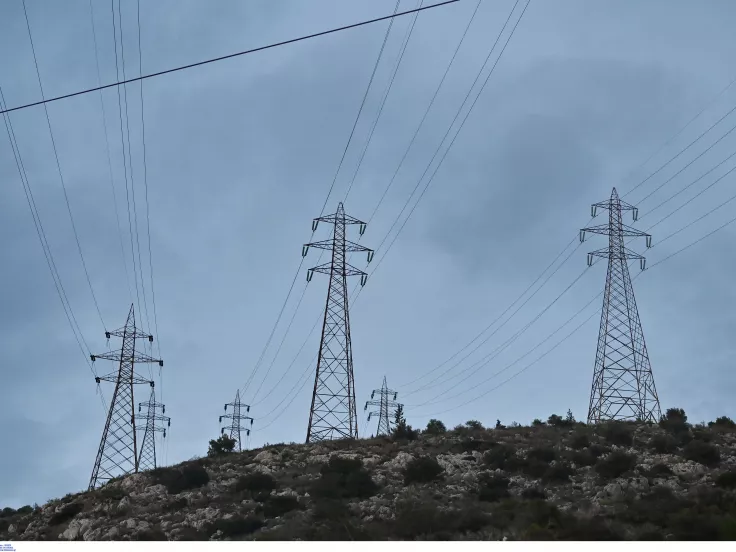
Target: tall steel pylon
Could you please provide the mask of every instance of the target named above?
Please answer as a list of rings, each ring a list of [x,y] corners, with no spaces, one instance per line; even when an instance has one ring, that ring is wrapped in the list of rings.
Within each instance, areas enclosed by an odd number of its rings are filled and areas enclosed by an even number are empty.
[[[155,401],[155,390],[152,386],[149,401],[145,402],[139,403],[139,414],[145,406],[146,411],[143,417],[145,424],[143,428],[144,434],[139,455],[139,471],[145,471],[157,468],[156,446],[155,441],[156,434],[160,432],[165,439],[171,420],[165,414],[165,405]],[[162,425],[155,423],[160,421]]]
[[[307,281],[311,281],[314,272],[329,274],[330,278],[326,304],[306,440],[307,443],[331,439],[358,438],[357,414],[356,410],[352,350],[350,331],[347,284],[347,277],[359,275],[361,284],[365,285],[367,274],[347,263],[346,258],[348,252],[367,252],[369,263],[375,253],[370,249],[346,239],[346,226],[358,224],[360,236],[365,232],[366,223],[346,215],[341,201],[335,214],[313,219],[312,230],[316,232],[319,222],[326,222],[334,225],[333,238],[326,240],[305,244],[302,252],[303,256],[307,255],[309,247],[332,251],[331,261],[307,270]]]
[[[367,410],[369,405],[378,407],[378,411],[370,411],[368,417],[368,422],[375,415],[379,416],[378,426],[376,436],[383,435],[387,436],[391,434],[391,416],[395,414],[396,408],[400,405],[395,401],[397,397],[397,392],[388,388],[386,378],[384,375],[382,387],[371,392],[371,400],[367,401],[363,410]],[[378,400],[373,400],[377,392],[381,398]]]
[[[229,435],[236,443],[235,448],[239,453],[243,450],[241,432],[246,431],[246,436],[250,436],[250,429],[245,429],[241,426],[243,421],[249,420],[252,427],[254,419],[241,413],[244,406],[246,412],[250,412],[250,405],[243,404],[240,399],[240,394],[238,389],[234,402],[225,404],[224,410],[227,411],[228,405],[233,407],[232,414],[226,414],[219,417],[220,424],[223,419],[232,419],[230,427],[221,427],[221,434],[224,434],[226,430],[229,430]]]
[[[596,216],[597,208],[609,210],[609,220],[607,224],[581,229],[579,240],[584,241],[586,231],[609,236],[609,247],[588,253],[588,266],[592,265],[593,257],[608,258],[608,267],[588,416],[588,424],[610,420],[659,422],[661,412],[628,267],[628,260],[639,259],[641,271],[645,269],[645,258],[627,248],[624,243],[624,237],[645,237],[647,248],[651,246],[651,235],[623,224],[622,211],[631,210],[634,222],[638,217],[638,209],[620,199],[614,187],[609,200],[592,205],[592,217]]]
[[[163,367],[163,361],[144,354],[136,354],[136,340],[145,339],[152,343],[153,336],[136,329],[134,308],[132,304],[124,328],[105,333],[107,339],[113,336],[122,338],[122,348],[117,351],[112,351],[98,355],[91,355],[91,360],[105,359],[119,362],[118,371],[94,379],[98,384],[102,381],[115,383],[115,388],[110,405],[89,484],[90,490],[98,487],[115,477],[139,472],[139,459],[137,442],[134,394],[134,384],[148,384],[153,388],[154,382],[134,374],[134,365],[138,363],[157,363]]]

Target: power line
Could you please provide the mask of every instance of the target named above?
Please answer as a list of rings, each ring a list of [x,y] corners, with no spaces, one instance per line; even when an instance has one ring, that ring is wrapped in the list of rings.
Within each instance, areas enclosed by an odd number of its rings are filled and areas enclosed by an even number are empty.
[[[202,61],[133,78],[64,95],[2,110],[0,114],[6,113],[77,96],[101,90],[168,74],[253,53],[302,41],[363,26],[398,17],[455,3],[460,0],[447,0],[442,2],[402,12],[336,28],[279,42]]]
[[[106,122],[103,93],[100,89],[99,94],[102,119],[106,150],[109,178],[113,199],[113,203],[116,219],[126,280],[130,295],[132,300],[132,289],[130,285],[124,246],[122,229],[120,221],[117,199],[112,168],[110,148],[107,125]],[[99,61],[98,46],[96,34],[93,5],[92,0],[89,0],[90,14],[90,20],[93,37],[96,67],[98,87],[101,83],[101,75]]]
[[[342,167],[354,135],[358,123],[363,110],[377,70],[383,55],[384,51],[394,20],[391,18],[375,63],[367,86],[341,158],[319,215],[321,218],[323,214],[335,185],[340,171]],[[304,257],[302,257],[293,278],[288,292],[272,329],[253,370],[247,380],[243,388],[243,396],[247,390],[260,367],[278,326],[304,262]],[[401,0],[397,0],[394,11],[394,17],[397,13]],[[306,290],[306,285],[299,302],[299,306]],[[273,362],[267,371],[266,377],[273,366]],[[298,305],[291,320],[296,316]],[[313,238],[315,231],[313,227],[311,235]],[[321,259],[323,252],[321,252],[317,262]],[[274,361],[281,347],[279,345]]]
[[[59,176],[75,239],[86,277],[99,318],[104,328],[106,327],[97,301],[83,254],[75,223],[73,217],[62,172],[48,111],[44,101],[44,109],[58,172]],[[28,34],[33,56],[36,73],[42,97],[44,97],[44,93],[34,45],[31,30],[27,13],[25,0],[22,1]]]

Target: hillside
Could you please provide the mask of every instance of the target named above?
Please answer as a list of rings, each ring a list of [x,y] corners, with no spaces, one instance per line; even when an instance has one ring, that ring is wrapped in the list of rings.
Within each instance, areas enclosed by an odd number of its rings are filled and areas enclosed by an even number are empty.
[[[225,453],[115,480],[96,491],[70,495],[40,507],[1,511],[0,540],[385,540],[648,539],[736,539],[736,430],[726,417],[711,425],[686,425],[683,411],[672,410],[659,426],[613,423],[590,427],[555,416],[529,427],[484,429],[475,421],[446,432],[440,422],[418,435],[409,429],[399,437],[302,445],[273,445],[240,453]]]

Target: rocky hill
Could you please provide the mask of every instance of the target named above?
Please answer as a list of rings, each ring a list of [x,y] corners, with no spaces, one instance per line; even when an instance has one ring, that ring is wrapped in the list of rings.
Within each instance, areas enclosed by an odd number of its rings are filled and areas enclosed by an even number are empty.
[[[689,426],[682,411],[671,410],[659,425],[612,423],[592,427],[556,416],[528,427],[485,429],[476,421],[446,432],[440,422],[433,422],[420,434],[406,428],[394,437],[303,445],[273,445],[240,453],[221,453],[113,481],[100,489],[68,496],[41,506],[1,510],[0,540],[485,540],[560,539],[583,540],[625,539],[736,540],[736,427],[727,417],[709,425]]]

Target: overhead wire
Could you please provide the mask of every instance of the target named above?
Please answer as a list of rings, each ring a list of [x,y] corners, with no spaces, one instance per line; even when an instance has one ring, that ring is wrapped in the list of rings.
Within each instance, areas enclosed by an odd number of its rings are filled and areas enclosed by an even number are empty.
[[[132,290],[129,277],[123,239],[122,227],[120,221],[119,212],[113,174],[109,139],[105,113],[104,100],[102,91],[100,90],[99,95],[106,152],[109,180],[111,188],[120,244],[124,271],[129,292],[132,300]],[[94,16],[93,1],[89,0],[90,16],[90,20],[93,38],[98,86],[101,84],[101,74],[99,61],[98,46]]]
[[[441,2],[415,9],[405,11],[323,31],[254,48],[169,69],[133,78],[83,90],[35,102],[25,104],[1,110],[0,114],[7,113],[73,97],[109,88],[115,87],[188,69],[266,50],[335,33],[340,32],[422,11],[436,8],[456,3],[461,0],[446,0]]]
[[[325,210],[350,146],[372,85],[395,19],[391,18],[385,34],[365,92],[346,144],[341,157],[318,218],[323,216]],[[273,327],[250,376],[241,390],[244,396],[261,365],[275,333],[302,268],[305,258],[302,256],[286,297],[282,305]],[[306,291],[306,284],[292,319],[292,323]],[[394,10],[394,17],[397,13],[401,0],[397,0]],[[323,254],[323,250],[319,255],[318,264]],[[311,237],[316,233],[313,227]],[[272,368],[273,363],[268,369],[267,375]]]
[[[44,103],[44,111],[48,127],[57,168],[75,239],[80,257],[87,281],[99,319],[104,329],[106,328],[92,284],[84,257],[71,208],[61,167],[50,118],[46,104]],[[33,41],[31,29],[27,12],[25,0],[22,1],[26,26],[33,56],[35,69],[42,98],[45,97],[37,58]]]

